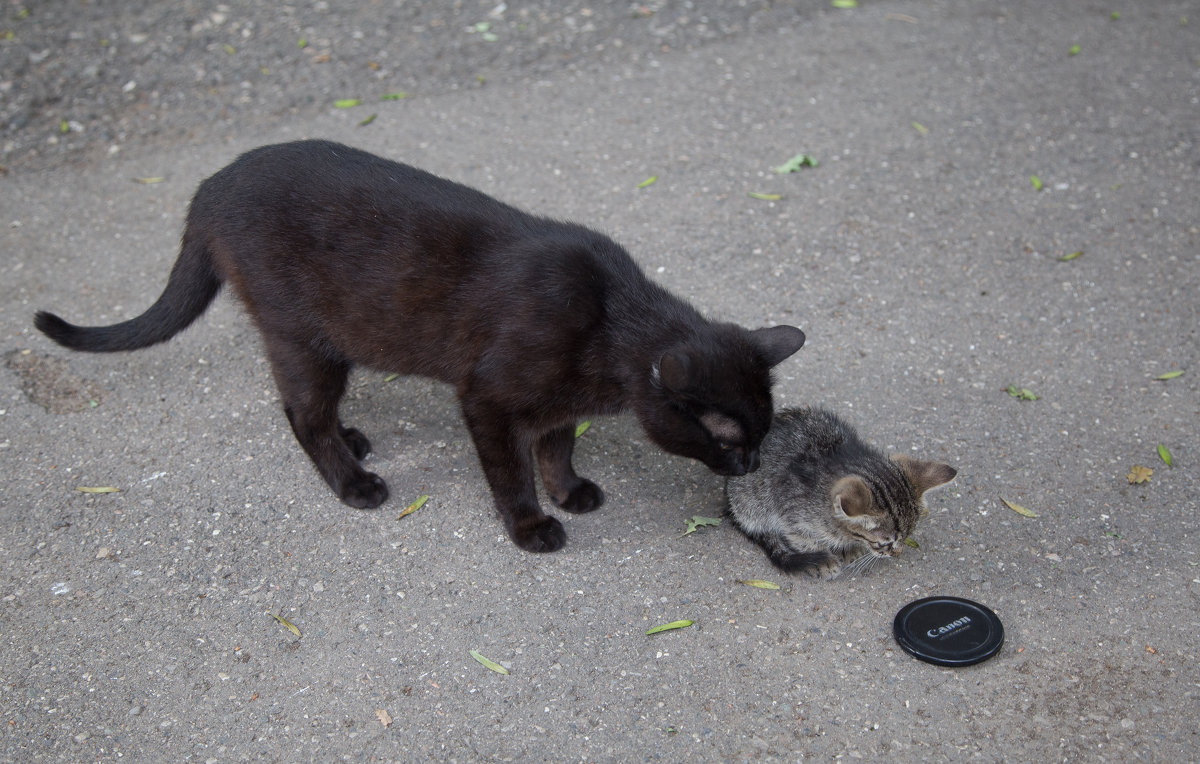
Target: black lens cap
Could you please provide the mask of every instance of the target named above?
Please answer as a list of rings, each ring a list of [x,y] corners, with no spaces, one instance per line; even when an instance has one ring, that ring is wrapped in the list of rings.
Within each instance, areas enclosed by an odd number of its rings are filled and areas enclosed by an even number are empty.
[[[1001,648],[1004,641],[1003,625],[995,613],[987,607],[967,599],[943,596],[926,598],[914,601],[903,607],[894,618],[893,631],[896,641],[906,652],[923,661],[942,666],[958,667],[975,664],[994,656]]]

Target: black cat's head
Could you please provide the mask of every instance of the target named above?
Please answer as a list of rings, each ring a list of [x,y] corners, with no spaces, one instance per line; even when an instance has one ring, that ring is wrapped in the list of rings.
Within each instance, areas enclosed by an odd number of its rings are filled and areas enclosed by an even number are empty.
[[[649,437],[667,452],[699,460],[719,475],[738,476],[752,472],[759,467],[759,447],[770,427],[773,415],[770,369],[800,349],[806,339],[802,331],[789,325],[753,330],[726,324],[716,325],[704,341],[694,340],[678,344],[662,353],[651,367],[650,394],[636,404],[636,414]]]

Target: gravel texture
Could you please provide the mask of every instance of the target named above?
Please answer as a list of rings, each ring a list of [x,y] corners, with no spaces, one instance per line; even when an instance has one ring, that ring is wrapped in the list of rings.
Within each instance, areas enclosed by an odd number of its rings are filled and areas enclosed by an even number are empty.
[[[0,121],[3,125],[1,162],[11,169],[53,167],[131,145],[167,145],[217,131],[233,135],[261,130],[280,121],[311,118],[343,99],[373,100],[401,92],[412,97],[483,86],[489,78],[539,78],[565,71],[599,71],[599,67],[650,66],[663,55],[797,21],[813,11],[808,5],[749,2],[546,3],[402,2],[268,4],[252,2],[129,2],[99,0],[9,6],[0,27]]]
[[[877,759],[900,761],[1193,761],[1199,759],[1200,379],[1199,15],[1193,2],[863,0],[846,12],[821,2],[577,5],[366,2],[292,5],[60,2],[5,6],[0,38],[5,173],[0,180],[0,760],[14,761],[771,761]],[[451,391],[427,381],[356,372],[341,413],[373,440],[369,466],[388,480],[394,498],[374,513],[349,510],[333,498],[292,438],[251,323],[227,295],[170,344],[116,357],[68,353],[32,330],[36,308],[82,322],[109,323],[140,313],[162,288],[195,185],[251,146],[302,137],[329,137],[430,169],[532,210],[588,223],[619,238],[653,277],[709,313],[750,325],[792,322],[807,332],[807,347],[777,370],[777,403],[834,407],[880,448],[942,459],[959,469],[900,559],[833,583],[783,576],[727,523],[683,536],[689,517],[721,514],[721,481],[697,464],[656,451],[628,417],[599,418],[579,441],[577,463],[609,496],[601,512],[564,518],[569,544],[554,555],[523,554],[504,538]],[[968,597],[995,609],[1007,629],[1002,652],[976,667],[952,671],[913,661],[891,639],[892,617],[906,602],[934,594]],[[802,151],[820,163],[783,177],[771,170]],[[681,618],[694,626],[647,637],[646,629]],[[472,649],[511,670],[500,676],[471,658]],[[429,503],[401,520],[401,509],[421,494]],[[746,578],[776,581],[779,591],[744,586]],[[1129,482],[1137,464],[1154,470],[1147,482]],[[1010,397],[1008,386],[1031,389],[1037,401]]]

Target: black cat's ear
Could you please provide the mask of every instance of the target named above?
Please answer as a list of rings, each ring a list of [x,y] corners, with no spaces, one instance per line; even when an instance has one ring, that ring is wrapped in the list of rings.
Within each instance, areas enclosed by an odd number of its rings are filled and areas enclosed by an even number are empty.
[[[803,345],[806,339],[805,335],[800,329],[787,325],[780,325],[772,327],[757,329],[750,332],[755,343],[771,367],[775,366],[799,350]]]
[[[671,392],[682,393],[692,387],[694,380],[693,362],[690,356],[685,350],[673,349],[664,353],[657,365],[657,374],[659,382]]]
[[[835,507],[839,509],[849,518],[854,518],[872,513],[873,504],[870,489],[862,479],[856,476],[849,476],[840,479],[835,483],[831,492]]]
[[[902,454],[893,454],[889,458],[901,467],[913,487],[915,493],[919,497],[929,490],[936,488],[950,482],[958,472],[948,464],[918,459]]]

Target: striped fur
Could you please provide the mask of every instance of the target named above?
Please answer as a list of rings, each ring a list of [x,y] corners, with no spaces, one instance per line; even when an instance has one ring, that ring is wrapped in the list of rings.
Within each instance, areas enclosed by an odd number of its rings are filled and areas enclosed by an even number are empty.
[[[847,566],[853,570],[865,569],[882,557],[898,557],[924,511],[923,494],[954,479],[956,471],[947,464],[898,455],[887,457],[861,439],[854,428],[833,413],[818,407],[779,411],[761,449],[761,467],[757,472],[727,480],[728,511],[739,530],[763,548],[774,565],[788,572],[806,572],[831,580]]]

